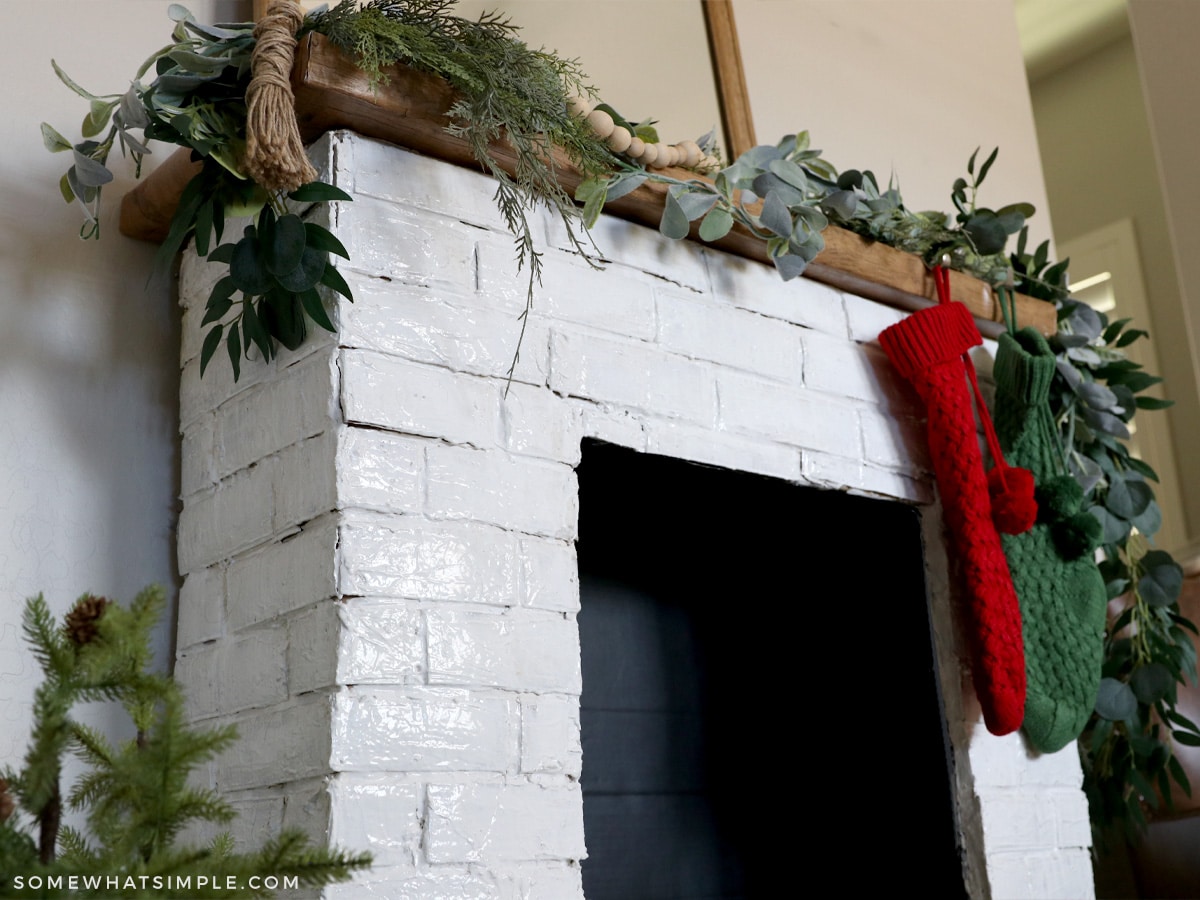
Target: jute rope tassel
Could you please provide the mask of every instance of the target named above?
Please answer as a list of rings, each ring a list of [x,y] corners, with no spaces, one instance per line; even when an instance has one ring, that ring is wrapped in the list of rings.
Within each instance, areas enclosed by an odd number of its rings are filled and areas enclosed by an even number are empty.
[[[246,149],[242,168],[265,189],[290,191],[317,178],[317,173],[308,159],[301,141],[295,115],[295,100],[290,81],[297,42],[295,35],[303,23],[303,13],[296,0],[274,0],[254,30],[257,42],[251,58],[252,76],[246,95],[247,102]]]

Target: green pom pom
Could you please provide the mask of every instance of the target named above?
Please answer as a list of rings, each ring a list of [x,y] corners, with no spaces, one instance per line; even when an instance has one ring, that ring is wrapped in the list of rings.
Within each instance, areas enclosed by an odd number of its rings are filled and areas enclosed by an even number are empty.
[[[1091,513],[1081,512],[1053,525],[1051,529],[1055,546],[1062,557],[1069,561],[1093,553],[1100,543],[1103,532],[1100,522]]]
[[[1054,521],[1071,517],[1079,513],[1083,499],[1083,491],[1077,481],[1070,475],[1062,475],[1047,480],[1038,486],[1036,495],[1041,521]]]

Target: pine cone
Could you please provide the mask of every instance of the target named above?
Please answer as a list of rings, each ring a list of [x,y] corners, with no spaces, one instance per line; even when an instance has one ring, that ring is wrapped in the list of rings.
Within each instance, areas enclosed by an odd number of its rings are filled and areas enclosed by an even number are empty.
[[[97,625],[111,601],[103,597],[86,594],[80,598],[65,619],[63,628],[66,635],[78,648],[91,642],[98,633]]]
[[[10,818],[14,811],[15,807],[15,802],[13,797],[8,790],[8,782],[4,779],[0,778],[0,824]]]

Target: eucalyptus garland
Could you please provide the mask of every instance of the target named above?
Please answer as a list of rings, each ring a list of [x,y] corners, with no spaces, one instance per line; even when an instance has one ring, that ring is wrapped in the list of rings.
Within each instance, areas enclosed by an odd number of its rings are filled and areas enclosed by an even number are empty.
[[[60,80],[90,103],[81,142],[72,144],[50,125],[42,124],[44,143],[53,152],[72,152],[74,162],[59,184],[65,201],[79,203],[85,216],[82,237],[99,237],[98,206],[103,186],[113,180],[107,161],[115,147],[131,156],[138,174],[152,139],[189,147],[204,169],[187,185],[158,258],[168,262],[190,237],[199,256],[230,265],[207,301],[203,324],[210,327],[201,350],[202,373],[223,342],[237,379],[241,360],[255,348],[266,361],[276,355],[279,345],[295,350],[305,339],[309,323],[332,329],[319,289],[326,288],[353,300],[349,286],[330,262],[330,254],[347,257],[345,249],[327,229],[303,218],[303,203],[352,200],[344,191],[316,181],[288,194],[264,191],[241,170],[254,24],[202,25],[184,7],[173,3],[168,12],[175,24],[171,43],[148,59],[125,94],[97,96],[77,85],[55,64]],[[527,313],[542,269],[528,214],[542,203],[561,215],[576,249],[587,255],[577,232],[582,213],[560,184],[549,148],[556,145],[582,170],[593,174],[613,164],[612,155],[581,119],[568,112],[568,99],[590,92],[576,63],[523,45],[509,21],[492,14],[473,22],[449,14],[454,0],[372,0],[360,8],[348,3],[310,14],[300,32],[317,31],[354,56],[376,84],[387,81],[386,67],[399,61],[445,78],[461,96],[449,111],[450,132],[465,139],[479,163],[497,179],[496,204],[515,239],[517,267],[528,267]],[[510,176],[492,154],[491,143],[503,134],[516,153],[516,173]],[[238,241],[221,244],[225,217],[254,216]]]
[[[82,128],[85,141],[72,145],[48,124],[41,125],[45,144],[52,152],[71,151],[73,163],[59,184],[65,200],[78,202],[85,215],[82,237],[99,237],[98,207],[103,186],[114,178],[106,163],[115,146],[132,157],[138,174],[151,139],[190,148],[203,169],[186,186],[157,259],[165,265],[191,237],[199,256],[229,265],[229,274],[218,281],[207,301],[203,324],[211,326],[202,345],[201,374],[224,342],[236,381],[242,357],[256,347],[265,361],[275,357],[278,344],[293,350],[305,340],[308,322],[333,330],[318,288],[324,286],[353,300],[344,278],[329,262],[330,252],[347,258],[345,248],[328,230],[314,222],[304,222],[288,201],[298,204],[351,199],[347,193],[317,181],[289,193],[268,192],[247,178],[239,167],[244,145],[246,113],[245,95],[250,76],[250,58],[255,42],[252,24],[202,25],[183,7],[174,3],[167,12],[175,24],[171,43],[151,56],[140,68],[131,87],[122,95],[96,96],[76,84],[55,64],[60,80],[91,104]],[[221,244],[226,217],[254,217],[237,242]],[[156,76],[146,85],[141,81],[152,68]],[[104,140],[94,140],[106,129]]]

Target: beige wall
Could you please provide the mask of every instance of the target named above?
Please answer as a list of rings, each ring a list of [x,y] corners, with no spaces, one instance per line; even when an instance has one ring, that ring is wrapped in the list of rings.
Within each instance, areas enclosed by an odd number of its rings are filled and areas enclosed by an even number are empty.
[[[58,82],[49,64],[52,56],[82,85],[102,93],[123,91],[143,59],[168,41],[172,24],[166,16],[167,0],[45,0],[4,3],[9,46],[0,58],[0,80],[6,91],[0,130],[0,342],[0,646],[0,761],[16,763],[24,753],[30,699],[39,674],[18,635],[23,599],[42,590],[59,616],[84,590],[128,598],[149,581],[174,585],[174,528],[177,487],[178,317],[169,276],[148,279],[154,248],[121,238],[116,229],[116,202],[131,182],[123,173],[107,191],[101,242],[79,241],[80,210],[61,201],[57,185],[69,157],[44,151],[38,125],[44,119],[75,141],[87,105]],[[203,20],[247,18],[249,3],[190,0],[189,7]],[[160,661],[168,657],[170,623],[164,623],[158,649]]]
[[[529,47],[555,50],[560,57],[577,59],[601,98],[631,121],[654,118],[662,140],[672,143],[701,136],[720,123],[719,108],[707,50],[707,40],[700,0],[459,0],[455,14],[474,19],[485,11],[502,9],[521,30],[520,37]]]
[[[976,146],[983,146],[981,159],[997,145],[1001,152],[980,194],[981,204],[996,208],[1015,201],[1032,202],[1039,211],[1030,223],[1032,237],[1040,241],[1052,234],[1012,0],[733,0],[759,140],[768,142],[796,129],[809,129],[815,143],[838,168],[870,168],[883,180],[894,171],[910,208],[951,210],[950,190]]]

